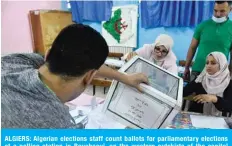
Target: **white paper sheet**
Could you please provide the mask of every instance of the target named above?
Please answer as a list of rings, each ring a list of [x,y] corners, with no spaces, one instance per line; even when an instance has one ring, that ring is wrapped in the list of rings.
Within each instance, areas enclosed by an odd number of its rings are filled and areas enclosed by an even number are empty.
[[[229,129],[229,128],[224,119],[225,118],[217,117],[202,116],[196,115],[190,115],[191,121],[193,126],[199,128],[203,128],[218,129]]]
[[[91,111],[91,112],[88,117],[88,123],[86,125],[85,129],[124,129],[127,127],[115,121],[110,118],[108,118],[103,112],[102,114],[102,110],[103,104],[99,105],[95,110]]]
[[[170,109],[165,104],[161,104],[158,100],[152,99],[147,95],[146,94],[142,94],[129,87],[125,86],[121,86],[122,90],[119,91],[121,91],[117,96],[115,101],[111,102],[110,107],[110,109],[114,111],[125,118],[130,121],[132,121],[138,125],[148,128],[150,128],[156,124],[160,124],[165,116],[166,116]]]
[[[80,96],[71,101],[65,103],[66,105],[70,107],[74,107],[72,110],[79,106],[90,106],[92,105],[92,101],[93,99],[97,101],[96,102],[97,104],[104,103],[102,102],[106,99],[99,97],[95,97],[84,93],[83,92]]]

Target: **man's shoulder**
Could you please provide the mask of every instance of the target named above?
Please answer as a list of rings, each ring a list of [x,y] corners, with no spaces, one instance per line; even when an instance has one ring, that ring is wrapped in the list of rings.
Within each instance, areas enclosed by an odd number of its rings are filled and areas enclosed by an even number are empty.
[[[74,122],[72,122],[72,119],[68,111],[68,110],[63,103],[51,98],[48,96],[46,97],[40,94],[40,95],[33,91],[34,92],[27,93],[22,91],[22,89],[19,93],[18,90],[13,92],[15,94],[7,94],[6,90],[4,90],[2,96],[2,121],[3,127],[8,128],[14,128],[12,127],[19,128],[71,128],[75,126]]]
[[[2,72],[2,76],[9,73],[15,73],[20,72],[24,70],[31,69],[38,69],[42,64],[43,66],[44,62],[43,57],[38,54],[33,53],[29,53],[27,54],[14,54],[6,55],[1,57],[1,64],[2,64],[1,68]]]
[[[13,53],[11,54],[3,55],[2,58],[14,58],[19,57],[26,58],[24,57],[33,58],[42,58],[40,59],[44,58],[39,54],[35,53]]]
[[[5,55],[1,57],[1,62],[4,63],[8,63],[15,64],[19,65],[19,63],[23,64],[26,65],[24,64],[29,64],[40,65],[44,63],[44,60],[42,56],[38,54],[34,53],[15,53],[13,54]]]

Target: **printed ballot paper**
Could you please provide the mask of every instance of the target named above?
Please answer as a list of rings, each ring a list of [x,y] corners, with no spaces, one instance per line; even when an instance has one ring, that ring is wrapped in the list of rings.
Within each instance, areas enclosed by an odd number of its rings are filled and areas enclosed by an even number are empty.
[[[137,56],[136,56],[124,65],[119,71],[126,73],[143,73],[148,76],[149,80],[149,85],[141,84],[141,85],[145,93],[141,93],[135,89],[124,84],[114,81],[113,82],[110,88],[105,101],[103,111],[106,115],[123,124],[130,127],[135,128],[163,128],[167,126],[181,109],[182,101],[183,80],[179,77],[142,58]]]

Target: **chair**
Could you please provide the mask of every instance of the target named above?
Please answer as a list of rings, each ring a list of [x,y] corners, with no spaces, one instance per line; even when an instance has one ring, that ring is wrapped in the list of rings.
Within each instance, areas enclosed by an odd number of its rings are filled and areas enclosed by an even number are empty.
[[[185,97],[183,99],[182,112],[185,108],[186,104],[187,101],[191,101],[192,99],[193,98]],[[184,60],[180,60],[179,63],[180,68],[181,67],[185,67],[186,61]],[[185,79],[184,81],[185,83],[189,83],[191,81],[189,79]],[[194,62],[193,61],[190,65],[190,68],[192,66]],[[183,78],[183,75],[182,74],[179,76]]]

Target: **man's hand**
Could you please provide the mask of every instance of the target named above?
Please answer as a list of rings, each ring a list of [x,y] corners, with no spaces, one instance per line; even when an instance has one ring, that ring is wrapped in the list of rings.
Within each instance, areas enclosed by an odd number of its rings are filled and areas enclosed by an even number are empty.
[[[105,77],[110,79],[114,79],[118,81],[128,85],[134,87],[140,91],[141,93],[142,91],[142,90],[140,86],[140,83],[147,83],[148,85],[148,79],[145,75],[141,73],[127,74],[122,73],[106,66],[107,65],[102,65],[100,69],[98,71],[96,75],[97,76]]]
[[[205,94],[201,94],[196,96],[192,99],[198,103],[202,103],[209,102],[216,103],[217,101],[217,97],[215,95]]]
[[[183,78],[185,80],[189,80],[190,78],[190,70],[187,66],[184,71]]]
[[[133,74],[129,74],[127,75],[127,79],[124,83],[130,86],[134,87],[141,92],[143,92],[143,91],[140,86],[140,83],[144,83],[148,84],[148,79],[144,74],[140,73],[135,73]]]
[[[138,54],[135,52],[130,52],[127,56],[126,61],[128,61],[132,58]]]

